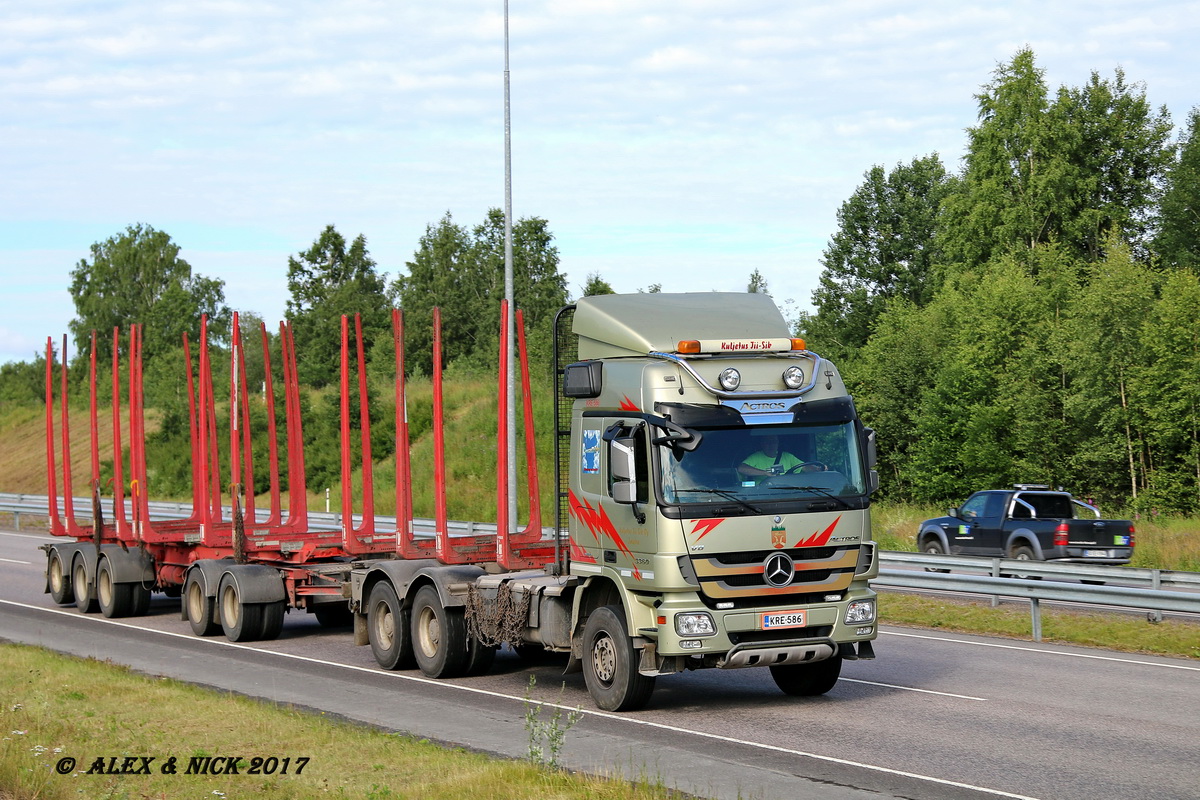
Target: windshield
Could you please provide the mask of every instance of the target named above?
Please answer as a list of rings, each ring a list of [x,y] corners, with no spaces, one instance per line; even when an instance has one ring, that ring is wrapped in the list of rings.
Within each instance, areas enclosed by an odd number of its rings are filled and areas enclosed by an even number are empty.
[[[846,421],[819,424],[696,429],[702,439],[691,452],[667,447],[659,448],[660,477],[663,501],[674,504],[739,502],[756,506],[766,502],[855,497],[866,494],[866,481],[854,422]]]

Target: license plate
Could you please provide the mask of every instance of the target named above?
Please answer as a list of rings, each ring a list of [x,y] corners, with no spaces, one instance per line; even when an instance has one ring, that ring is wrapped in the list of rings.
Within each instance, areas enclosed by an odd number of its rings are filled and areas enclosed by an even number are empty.
[[[761,629],[767,630],[802,627],[806,627],[806,610],[792,610],[779,612],[761,614]]]
[[[1112,557],[1111,551],[1107,550],[1091,549],[1084,549],[1084,557],[1089,557],[1108,558]]]

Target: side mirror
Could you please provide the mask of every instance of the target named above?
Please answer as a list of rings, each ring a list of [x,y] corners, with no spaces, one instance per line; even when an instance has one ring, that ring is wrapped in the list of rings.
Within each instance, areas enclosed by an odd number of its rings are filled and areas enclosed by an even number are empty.
[[[948,511],[948,516],[955,518],[959,518],[959,507],[951,507]]]
[[[869,469],[873,469],[877,464],[877,451],[876,434],[874,430],[870,428],[864,428],[866,434],[867,452],[867,465]]]
[[[609,460],[613,483],[611,489],[614,502],[630,505],[637,503],[637,494],[635,444],[636,440],[632,437],[620,437],[610,440],[609,447]]]

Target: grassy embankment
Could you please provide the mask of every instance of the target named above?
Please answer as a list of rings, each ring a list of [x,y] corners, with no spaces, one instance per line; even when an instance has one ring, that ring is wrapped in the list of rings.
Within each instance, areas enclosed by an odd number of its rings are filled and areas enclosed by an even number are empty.
[[[548,769],[530,762],[500,759],[343,722],[307,712],[186,685],[169,679],[146,677],[113,665],[62,656],[34,648],[0,644],[0,800],[215,798],[419,798],[423,800],[537,798],[556,799],[664,800],[674,793],[652,780],[630,783]],[[127,756],[153,757],[148,774],[85,774],[102,757],[117,770]],[[205,757],[244,756],[236,774],[185,774],[195,758],[199,770]],[[260,762],[259,771],[275,774],[248,774],[253,757],[276,757],[279,762]],[[175,774],[163,774],[162,769],[172,755],[176,760]],[[128,768],[137,770],[143,763],[135,757]],[[284,774],[283,758],[291,759]]]

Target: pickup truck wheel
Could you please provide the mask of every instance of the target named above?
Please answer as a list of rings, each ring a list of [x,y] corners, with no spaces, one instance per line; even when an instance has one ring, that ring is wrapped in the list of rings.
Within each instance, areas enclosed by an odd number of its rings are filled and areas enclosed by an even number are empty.
[[[770,672],[777,686],[786,694],[793,696],[816,696],[824,694],[831,690],[839,679],[842,660],[840,656],[833,657],[814,663],[774,666],[770,667]]]
[[[1028,546],[1022,545],[1013,549],[1011,553],[1011,558],[1020,561],[1035,561],[1037,560],[1033,550]],[[1040,580],[1042,576],[1030,575],[1018,572],[1011,572],[1004,575],[1006,577],[1010,577],[1018,579]]]
[[[644,706],[651,696],[655,682],[655,677],[642,675],[638,670],[638,655],[628,634],[623,612],[620,607],[609,605],[596,610],[588,617],[583,634],[583,668],[586,686],[598,707],[607,711],[621,711],[636,710]]]
[[[939,540],[932,538],[927,538],[923,543],[921,547],[921,551],[926,554],[933,555],[945,555],[946,552]],[[934,573],[948,573],[950,569],[940,568],[926,567],[924,571]]]
[[[467,635],[465,618],[461,610],[451,610],[444,607],[435,588],[427,585],[420,588],[414,598],[411,615],[412,643],[417,664],[424,675],[434,678],[447,678],[460,676],[465,668],[467,660]]]
[[[403,608],[393,586],[385,579],[375,585],[370,592],[367,609],[368,638],[375,659],[382,668],[389,670],[410,669],[416,666],[413,649],[408,611]]]
[[[215,598],[206,595],[203,583],[197,570],[193,569],[187,576],[183,592],[183,602],[187,612],[188,619],[194,634],[203,637],[212,636],[220,633],[222,629],[216,613]]]
[[[51,596],[54,602],[59,605],[69,605],[74,603],[74,595],[68,569],[64,564],[61,555],[55,550],[49,554],[47,566],[47,577]]]

